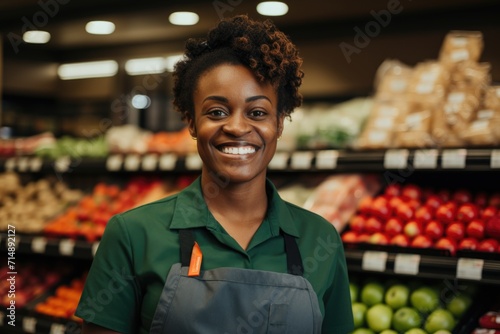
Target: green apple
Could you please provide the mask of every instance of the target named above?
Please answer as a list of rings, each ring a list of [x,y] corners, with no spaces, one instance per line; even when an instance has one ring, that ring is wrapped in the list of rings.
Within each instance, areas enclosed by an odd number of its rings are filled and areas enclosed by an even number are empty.
[[[422,319],[419,313],[415,308],[407,307],[402,307],[395,312],[393,316],[392,323],[392,328],[399,332],[404,332],[409,330],[413,328],[417,328],[421,326]]]
[[[447,310],[449,310],[456,318],[460,318],[465,312],[469,307],[472,302],[472,300],[470,296],[463,294],[459,294],[461,295],[456,295],[450,300],[446,306]]]
[[[428,334],[427,332],[420,328],[413,328],[409,330],[405,332],[403,333],[405,334]]]
[[[386,329],[388,330],[384,330],[378,334],[397,334],[399,333],[391,329]]]
[[[382,303],[384,298],[384,292],[385,292],[384,288],[381,283],[375,282],[371,282],[364,285],[361,291],[360,298],[362,303],[366,304],[369,307],[379,303]]]
[[[356,302],[358,297],[359,291],[359,287],[356,283],[350,282],[349,285],[350,292],[351,302],[352,303]]]
[[[386,304],[394,310],[396,310],[402,307],[407,305],[409,299],[410,291],[408,287],[402,284],[393,285],[386,291],[384,299]]]
[[[366,312],[366,322],[368,327],[377,333],[390,328],[392,320],[393,314],[393,310],[388,306],[384,304],[377,304],[370,307]]]
[[[430,287],[426,286],[421,286],[412,292],[410,296],[410,301],[412,306],[416,308],[419,312],[426,313],[432,312],[434,310],[439,306],[439,301],[438,294],[436,290]]]
[[[450,331],[454,328],[455,324],[455,320],[452,313],[445,309],[436,309],[428,316],[424,324],[424,328],[428,333],[433,334],[440,330],[446,330]]]
[[[444,330],[439,330],[434,333],[435,334],[451,334],[451,332],[447,330],[446,330],[442,329]]]
[[[367,328],[359,328],[357,329],[356,329],[352,332],[350,333],[353,334],[374,334],[376,333],[372,330]]]
[[[365,315],[367,310],[367,306],[362,303],[356,302],[352,304],[352,309],[354,324],[354,328],[360,328],[364,326],[365,322]]]

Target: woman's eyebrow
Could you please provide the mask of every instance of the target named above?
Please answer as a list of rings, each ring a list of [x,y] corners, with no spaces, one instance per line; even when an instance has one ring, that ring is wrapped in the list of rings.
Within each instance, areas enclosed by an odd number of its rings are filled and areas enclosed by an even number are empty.
[[[226,98],[222,96],[208,96],[202,101],[204,102],[208,100],[212,100],[221,102],[225,102],[226,103],[230,101]],[[264,95],[258,95],[256,96],[252,96],[245,99],[245,102],[250,102],[255,101],[260,99],[264,99],[269,101],[272,104],[271,100],[266,96]]]
[[[265,99],[269,101],[272,104],[271,100],[266,96],[264,95],[256,95],[258,96],[253,96],[246,99],[245,98],[245,102],[250,102],[261,99]]]

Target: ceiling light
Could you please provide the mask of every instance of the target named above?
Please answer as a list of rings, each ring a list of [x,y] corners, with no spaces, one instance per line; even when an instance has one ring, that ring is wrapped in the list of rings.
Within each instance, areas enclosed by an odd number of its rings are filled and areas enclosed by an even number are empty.
[[[175,55],[166,57],[165,62],[165,67],[168,72],[173,72],[176,63],[184,58],[184,55],[182,54],[178,55]]]
[[[141,75],[161,73],[165,72],[165,58],[161,57],[154,57],[150,58],[131,59],[126,62],[125,67],[127,74],[132,75]]]
[[[113,33],[115,29],[115,24],[109,21],[91,21],[86,24],[85,30],[90,34],[101,35],[107,35]]]
[[[107,60],[103,61],[86,62],[65,64],[60,65],[58,69],[58,73],[59,77],[63,80],[80,79],[88,78],[109,77],[113,76],[117,73],[118,69],[118,65],[116,61],[112,60]]]
[[[27,43],[36,44],[43,44],[47,43],[50,39],[50,33],[49,33],[45,31],[35,30],[31,30],[33,31],[26,31],[23,35],[23,41]]]
[[[288,11],[288,6],[286,3],[278,1],[264,1],[266,2],[262,2],[257,5],[257,12],[262,15],[269,16],[280,16],[285,15]]]
[[[194,25],[199,22],[199,17],[197,13],[191,12],[179,11],[181,12],[175,12],[169,15],[169,22],[175,25]]]
[[[147,95],[137,94],[138,95],[134,95],[131,102],[132,102],[132,106],[137,109],[146,109],[150,106],[151,102],[151,100]]]

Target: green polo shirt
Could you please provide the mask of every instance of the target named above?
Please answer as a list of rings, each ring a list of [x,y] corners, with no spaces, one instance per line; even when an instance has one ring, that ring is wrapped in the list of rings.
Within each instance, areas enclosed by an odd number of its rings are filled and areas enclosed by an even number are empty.
[[[202,195],[200,178],[178,194],[131,210],[113,217],[108,224],[90,269],[76,315],[89,322],[123,333],[148,333],[168,272],[173,264],[180,262],[178,229],[195,228],[194,236],[203,253],[202,270],[224,267],[234,267],[287,273],[287,264],[283,238],[280,234],[280,229],[296,238],[304,266],[304,277],[309,280],[317,295],[323,317],[323,333],[343,334],[352,331],[353,325],[348,276],[341,239],[332,225],[320,216],[282,200],[272,182],[266,181],[269,203],[266,217],[252,239],[247,250],[243,250],[215,219],[209,211]],[[214,188],[206,191],[218,191]]]

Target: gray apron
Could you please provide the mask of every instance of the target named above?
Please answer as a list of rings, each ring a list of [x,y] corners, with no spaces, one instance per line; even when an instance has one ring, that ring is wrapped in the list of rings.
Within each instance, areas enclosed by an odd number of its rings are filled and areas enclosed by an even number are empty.
[[[181,254],[181,263],[174,264],[168,274],[150,329],[150,333],[159,334],[189,334],[193,333],[214,334],[243,334],[277,333],[298,334],[321,333],[322,318],[316,294],[308,281],[302,277],[303,269],[299,250],[294,238],[284,233],[288,270],[291,274],[227,267],[201,271],[199,276],[189,277],[187,273],[194,241],[192,230],[179,230]]]

